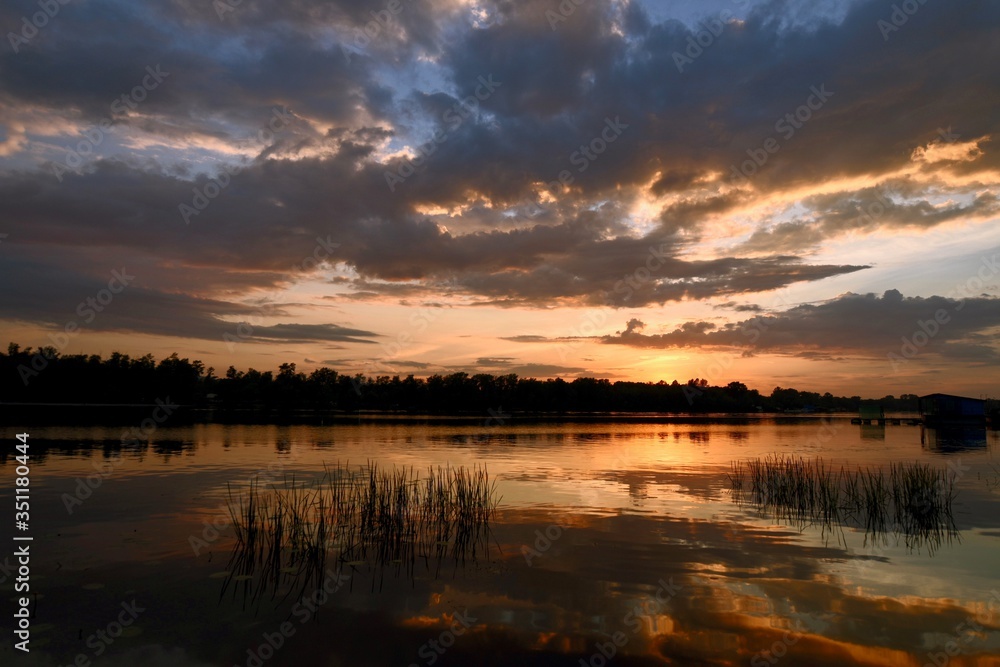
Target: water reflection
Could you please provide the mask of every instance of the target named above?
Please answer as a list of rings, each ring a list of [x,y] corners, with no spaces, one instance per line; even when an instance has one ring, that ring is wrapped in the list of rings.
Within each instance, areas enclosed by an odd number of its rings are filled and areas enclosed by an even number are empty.
[[[985,426],[953,425],[955,426],[921,427],[921,442],[923,446],[932,451],[946,454],[963,452],[975,450],[985,450],[987,446],[987,431]]]
[[[270,485],[259,478],[252,479],[248,487],[233,493],[231,486],[227,506],[236,535],[221,595],[232,586],[234,597],[241,592],[244,604],[261,602],[265,597],[285,599],[296,590],[300,597],[309,585],[319,585],[329,576],[365,572],[381,589],[386,576],[413,579],[420,574],[438,577],[446,567],[459,568],[490,555],[492,523],[498,500],[495,485],[485,468],[432,468],[422,474],[411,469],[384,470],[371,463],[357,469],[339,462],[325,470],[321,478],[309,482],[286,477],[281,484]]]
[[[834,534],[842,537],[844,528],[863,529],[865,544],[886,542],[890,535],[905,542],[908,549],[919,551],[925,548],[931,555],[944,544],[960,540],[952,509],[958,493],[955,489],[956,475],[943,466],[915,463],[911,464],[893,463],[886,469],[836,468],[820,458],[808,460],[792,456],[773,455],[762,458],[734,461],[729,477],[733,501],[739,506],[749,505],[759,514],[776,518],[802,530],[817,525],[824,535]]]
[[[183,454],[193,454],[196,447],[195,443],[189,440],[157,439],[136,441],[132,440],[124,442],[120,439],[74,440],[36,438],[31,441],[31,459],[36,463],[43,464],[53,457],[89,458],[98,453],[105,459],[119,458],[123,456],[134,457],[141,460],[150,452],[157,455],[164,462],[170,461],[173,457]],[[17,452],[4,447],[0,452],[0,465],[12,462]]]
[[[285,621],[296,630],[264,665],[428,665],[546,665],[728,665],[925,665],[944,654],[949,665],[997,665],[1000,649],[1000,602],[995,568],[1000,549],[1000,494],[982,480],[994,478],[999,434],[987,431],[985,444],[954,453],[922,444],[919,429],[889,427],[876,447],[846,420],[813,418],[793,420],[585,423],[515,422],[484,428],[480,420],[302,425],[165,425],[140,446],[121,448],[119,428],[33,428],[40,447],[34,464],[39,501],[33,575],[39,575],[38,646],[31,649],[37,665],[70,664],[83,649],[79,628],[104,627],[122,600],[135,598],[147,608],[140,620],[142,635],[119,638],[100,660],[106,667],[240,665]],[[228,559],[240,541],[226,519],[227,484],[275,468],[277,477],[313,478],[337,459],[391,466],[488,465],[502,498],[493,522],[488,552],[458,563],[447,552],[436,562],[434,548],[409,571],[396,551],[352,557],[330,570],[348,580],[307,615],[291,611],[317,589],[317,570],[302,578],[285,558],[260,605],[253,604],[269,562],[258,560],[250,578]],[[820,525],[785,521],[779,514],[733,503],[726,474],[732,460],[779,452],[798,456],[806,451],[840,464],[875,469],[894,461],[925,463],[959,470],[952,543],[944,539],[933,554],[892,530],[892,517],[874,537],[864,523],[836,523],[836,539]],[[108,458],[115,468],[70,516],[59,499]],[[841,425],[830,441],[811,445],[820,426]],[[970,618],[982,628],[971,634],[957,628]],[[1,473],[11,474],[13,462],[0,451]],[[951,640],[961,642],[960,656],[945,654]],[[0,503],[11,501],[10,487],[0,487]],[[9,644],[0,650],[3,665],[13,654]],[[0,619],[0,631],[10,632],[10,619]],[[448,637],[444,654],[432,647]],[[14,596],[9,579],[0,586]]]
[[[862,440],[886,440],[886,428],[884,424],[863,424],[859,426]]]

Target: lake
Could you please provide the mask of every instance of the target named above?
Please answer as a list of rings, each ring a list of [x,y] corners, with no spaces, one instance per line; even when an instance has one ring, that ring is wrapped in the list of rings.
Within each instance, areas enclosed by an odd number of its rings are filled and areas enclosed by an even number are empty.
[[[522,420],[498,414],[486,419],[370,418],[303,424],[160,423],[135,442],[122,447],[121,433],[139,421],[103,425],[5,425],[0,467],[5,544],[0,577],[8,610],[16,609],[14,543],[12,539],[16,433],[30,433],[30,580],[33,612],[29,655],[15,649],[11,611],[3,612],[3,665],[201,666],[622,665],[1000,665],[1000,438],[997,431],[936,432],[911,425],[857,426],[846,417],[626,418]],[[229,570],[236,540],[226,503],[256,476],[261,484],[309,483],[335,464],[366,464],[426,471],[429,466],[485,466],[500,498],[486,547],[459,560],[446,555],[409,564],[330,560],[317,578],[301,582],[291,570],[277,571],[271,592]],[[772,454],[822,458],[834,466],[878,468],[893,462],[921,462],[948,469],[956,479],[953,530],[923,537],[867,530],[862,524],[801,521],[734,500],[727,475],[733,462]]]

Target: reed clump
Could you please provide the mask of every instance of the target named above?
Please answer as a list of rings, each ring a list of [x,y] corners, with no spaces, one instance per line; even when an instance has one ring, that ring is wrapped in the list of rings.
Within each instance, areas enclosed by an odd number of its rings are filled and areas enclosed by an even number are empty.
[[[826,527],[834,524],[863,526],[867,534],[898,533],[915,539],[907,544],[917,544],[926,539],[932,546],[944,538],[954,535],[953,502],[956,496],[955,479],[947,470],[920,463],[893,463],[887,468],[835,468],[820,458],[808,460],[784,455],[771,455],[766,457],[733,462],[728,476],[735,501],[742,503],[747,502],[792,521],[821,523]]]
[[[429,467],[423,476],[413,468],[384,469],[371,462],[356,469],[341,463],[326,468],[321,478],[306,482],[287,476],[283,484],[263,487],[255,479],[240,494],[230,490],[229,505],[236,541],[230,563],[227,586],[235,580],[253,591],[249,597],[258,597],[266,590],[276,590],[290,579],[301,580],[303,587],[326,576],[327,569],[369,567],[380,572],[387,566],[411,573],[418,562],[437,565],[449,558],[459,562],[488,550],[491,524],[499,501],[495,485],[485,467]]]

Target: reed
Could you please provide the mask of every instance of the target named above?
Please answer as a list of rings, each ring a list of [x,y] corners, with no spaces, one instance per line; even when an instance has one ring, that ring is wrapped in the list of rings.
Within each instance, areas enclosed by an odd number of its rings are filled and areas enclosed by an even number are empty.
[[[932,547],[955,534],[952,505],[956,495],[955,480],[946,470],[919,463],[893,463],[887,468],[834,468],[821,458],[809,460],[783,455],[771,455],[766,457],[733,462],[728,476],[734,500],[740,503],[751,503],[761,510],[770,511],[785,519],[802,523],[818,522],[825,527],[835,525],[851,525],[864,528],[866,536],[893,533],[905,535],[910,546],[926,543]]]
[[[355,469],[340,463],[326,468],[320,478],[307,483],[288,476],[281,485],[263,488],[255,479],[239,494],[229,488],[229,507],[236,538],[225,587],[240,583],[249,600],[258,600],[268,590],[274,591],[296,579],[304,586],[321,582],[329,565],[336,569],[368,567],[381,572],[386,566],[411,574],[419,561],[429,567],[450,558],[457,562],[478,556],[489,548],[490,525],[500,498],[486,468],[429,467],[424,477],[412,468],[383,469],[371,462]]]

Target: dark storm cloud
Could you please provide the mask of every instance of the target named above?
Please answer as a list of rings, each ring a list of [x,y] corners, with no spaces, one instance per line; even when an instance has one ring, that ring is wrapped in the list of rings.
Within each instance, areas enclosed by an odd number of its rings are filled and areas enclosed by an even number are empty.
[[[68,4],[38,35],[16,53],[6,49],[0,55],[0,87],[8,104],[40,106],[59,111],[79,110],[81,123],[92,124],[109,117],[119,124],[138,122],[111,103],[142,83],[147,66],[159,67],[168,76],[137,105],[142,115],[157,114],[164,122],[157,130],[170,137],[172,129],[181,134],[198,133],[237,141],[266,121],[272,107],[286,105],[299,114],[337,124],[352,124],[362,109],[375,117],[382,116],[380,108],[391,103],[392,93],[374,80],[365,63],[349,63],[340,47],[300,33],[307,26],[290,22],[260,23],[241,33],[214,16],[197,20],[166,2],[137,6],[115,2],[92,2]],[[22,14],[38,11],[34,2],[15,2]],[[231,128],[221,127],[220,122],[232,124]],[[201,4],[211,10],[211,2]]]
[[[82,273],[66,266],[53,265],[36,260],[8,259],[0,266],[0,273],[6,284],[19,284],[18,289],[0,290],[0,319],[38,324],[76,335],[80,332],[117,331],[223,341],[227,335],[243,340],[254,339],[287,342],[337,342],[374,343],[378,333],[332,324],[286,324],[262,325],[262,319],[288,316],[282,304],[248,305],[146,287],[142,263],[106,266],[101,273]],[[239,323],[248,323],[250,327],[239,327]]]
[[[67,248],[101,248],[103,256],[81,251],[64,270],[51,259],[49,291],[74,293],[107,265],[140,261],[149,267],[142,290],[154,307],[131,306],[128,322],[109,315],[101,326],[202,337],[246,306],[230,302],[255,287],[275,287],[310,275],[309,257],[347,264],[359,277],[338,287],[357,300],[422,295],[421,289],[497,305],[585,305],[634,306],[757,292],[857,271],[864,266],[807,264],[801,256],[822,240],[850,230],[934,225],[961,217],[995,214],[996,196],[988,192],[942,207],[918,185],[871,221],[856,222],[875,190],[810,198],[804,204],[812,217],[770,225],[726,257],[691,259],[688,245],[714,218],[780,190],[848,175],[877,174],[909,165],[914,149],[934,141],[941,127],[953,125],[968,140],[997,134],[1000,6],[988,2],[928,3],[887,41],[876,26],[892,9],[881,2],[856,2],[839,23],[784,21],[785,2],[758,5],[741,25],[731,24],[681,72],[675,54],[687,50],[692,29],[677,21],[653,22],[638,3],[585,2],[553,30],[545,13],[554,3],[542,0],[489,6],[499,19],[484,29],[471,29],[466,8],[406,1],[379,38],[350,56],[343,49],[382,3],[297,1],[277,4],[246,0],[220,17],[211,2],[71,3],[19,52],[0,51],[0,109],[10,129],[42,112],[85,125],[109,116],[109,102],[136,85],[148,65],[159,65],[170,74],[134,114],[111,114],[116,124],[147,133],[152,144],[214,139],[230,144],[262,127],[276,106],[291,109],[288,132],[242,169],[185,224],[179,206],[193,206],[211,185],[205,161],[173,159],[157,147],[127,159],[95,161],[80,175],[64,174],[61,183],[48,168],[0,171],[8,249],[64,262]],[[639,238],[627,206],[637,195],[682,192],[697,186],[715,190],[699,196],[683,195],[660,212],[660,227]],[[776,135],[781,146],[740,191],[713,181]],[[805,103],[813,88],[825,85],[833,94],[792,137],[776,134],[775,122]],[[436,128],[443,138],[391,192],[385,176],[417,161],[379,151],[423,144]],[[270,333],[287,340],[366,338],[370,331],[283,328]],[[948,162],[949,168],[970,175],[998,164],[996,143],[983,139],[977,160]],[[55,299],[21,306],[17,318],[55,325],[63,314]],[[498,219],[498,210],[542,200],[545,211],[512,221]],[[18,0],[0,10],[4,25],[14,28],[35,3]],[[477,206],[450,216],[422,213],[428,208],[456,209],[472,201]],[[484,98],[475,98],[484,76],[499,83]],[[564,170],[573,178],[566,191],[550,185]],[[30,140],[63,146],[65,139],[28,133]],[[457,108],[469,111],[456,126],[446,113]]]
[[[751,181],[764,190],[844,174],[875,173],[906,163],[913,148],[938,136],[938,127],[960,122],[967,137],[995,134],[998,121],[992,112],[1000,93],[985,83],[998,75],[996,62],[982,63],[981,50],[997,51],[992,39],[1000,8],[985,2],[927,5],[886,43],[876,24],[892,10],[882,2],[856,3],[843,22],[783,31],[780,19],[784,3],[769,3],[756,9],[742,27],[731,24],[684,72],[678,72],[673,54],[685,52],[690,30],[678,22],[653,24],[621,17],[621,24],[633,30],[624,36],[609,29],[607,4],[587,2],[554,31],[539,22],[533,5],[527,5],[506,25],[473,35],[450,55],[456,81],[468,81],[485,72],[517,85],[502,86],[488,102],[504,130],[491,141],[478,143],[463,159],[450,151],[442,161],[485,162],[484,150],[500,156],[512,142],[532,164],[547,166],[541,175],[549,181],[572,150],[591,139],[606,115],[619,115],[631,128],[575,181],[587,191],[608,190],[618,183],[643,183],[657,170],[663,172],[654,189],[671,182],[682,188],[711,170],[727,174],[772,135],[781,145]],[[775,123],[807,102],[812,87],[825,85],[833,95],[814,117],[789,137],[775,131]],[[633,2],[625,12],[632,14],[642,11]]]
[[[818,305],[800,305],[780,313],[765,315],[720,327],[710,322],[689,322],[665,334],[645,334],[630,322],[626,330],[615,335],[602,337],[601,342],[641,348],[738,347],[753,351],[804,356],[838,353],[885,358],[891,352],[903,357],[903,348],[909,342],[914,352],[927,352],[949,358],[995,362],[1000,359],[1000,352],[995,345],[995,333],[1000,324],[1000,298],[990,297],[950,298],[945,296],[905,297],[895,290],[889,290],[881,296],[848,294]]]
[[[889,9],[880,2],[857,2],[841,23],[784,29],[781,18],[786,2],[758,6],[742,26],[731,24],[681,73],[674,54],[685,52],[692,31],[681,22],[650,23],[638,4],[585,3],[553,31],[544,15],[552,3],[539,1],[511,6],[504,21],[477,31],[460,19],[449,22],[454,36],[443,42],[433,20],[407,31],[402,39],[410,43],[428,32],[441,44],[442,77],[453,83],[459,96],[433,92],[450,103],[472,92],[480,76],[494,75],[502,84],[483,104],[496,124],[467,123],[429,159],[421,187],[439,203],[454,202],[467,187],[507,198],[526,194],[534,180],[551,181],[568,168],[584,192],[599,193],[620,184],[642,184],[660,170],[655,190],[671,182],[682,188],[713,170],[727,173],[774,132],[775,121],[805,103],[811,87],[826,84],[835,96],[800,130],[786,140],[752,180],[760,188],[826,178],[835,173],[863,173],[896,167],[947,123],[960,126],[967,137],[995,134],[997,60],[988,56],[1000,8],[990,3],[928,4],[887,43],[876,26]],[[316,25],[355,25],[382,7],[378,3],[302,2],[273,6],[245,1],[222,21],[210,9],[189,3],[128,10],[113,2],[72,5],[21,54],[4,53],[3,89],[17,101],[91,109],[94,116],[106,113],[107,101],[132,87],[144,64],[162,63],[173,79],[148,101],[149,109],[188,121],[196,114],[220,114],[237,121],[280,100],[301,114],[347,123],[361,110],[391,120],[393,99],[408,95],[407,82],[387,79],[369,68],[379,61],[347,62],[338,41],[320,37]],[[607,117],[618,117],[630,127],[581,174],[569,163],[569,155],[598,135]],[[399,23],[433,15],[433,7],[404,2]],[[462,176],[456,188],[443,187],[458,174]],[[442,122],[439,112],[428,109],[431,121]]]
[[[562,224],[455,235],[431,221],[398,210],[394,201],[378,194],[377,174],[363,180],[356,170],[356,159],[338,156],[324,161],[264,162],[240,172],[209,206],[186,226],[177,211],[178,204],[192,202],[195,187],[163,175],[132,172],[126,165],[106,163],[84,176],[65,178],[63,182],[20,174],[0,182],[0,196],[11,203],[8,212],[21,223],[33,223],[18,238],[21,243],[71,245],[77,242],[121,248],[122,257],[140,249],[168,260],[202,266],[225,267],[259,271],[270,284],[274,273],[302,265],[318,247],[325,260],[348,262],[365,276],[386,280],[426,280],[442,282],[450,290],[523,305],[545,305],[556,299],[621,306],[765,290],[854,271],[864,267],[806,265],[791,257],[689,261],[679,258],[683,248],[673,237],[604,240],[605,235],[621,232],[620,213],[611,204],[598,211],[584,211]],[[413,294],[416,287],[389,285],[387,294]],[[380,287],[370,281],[359,284],[360,291],[380,294]],[[86,197],[92,204],[82,211],[74,203]],[[278,200],[273,184],[284,184]]]

